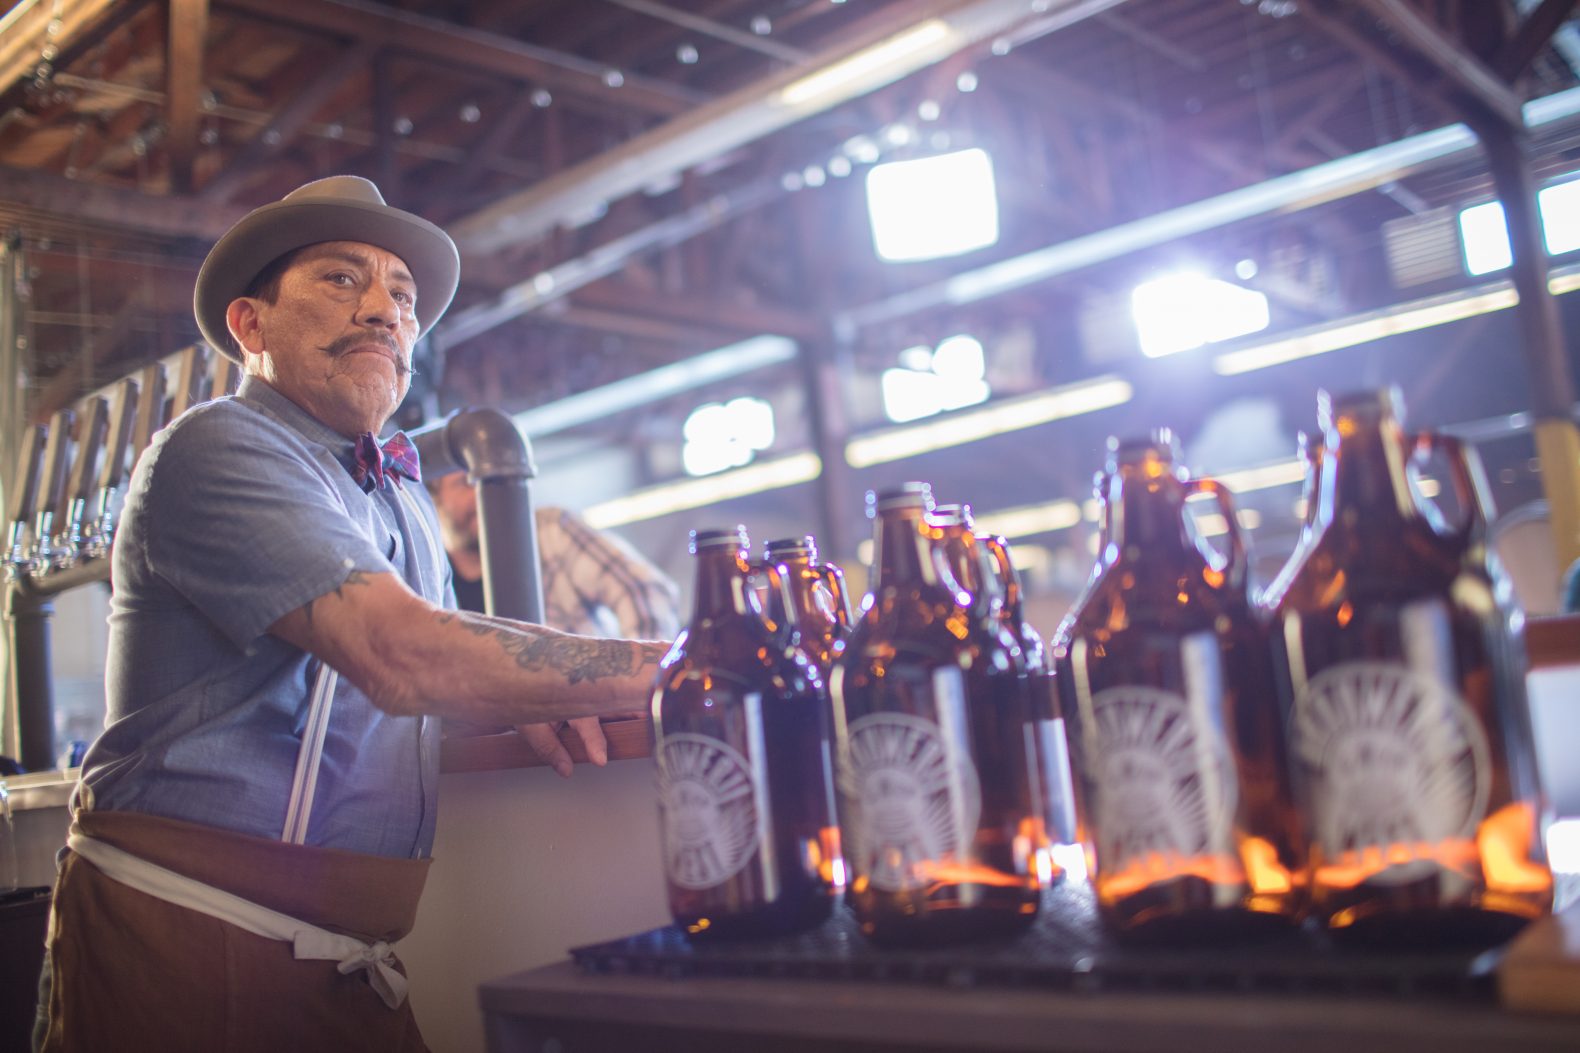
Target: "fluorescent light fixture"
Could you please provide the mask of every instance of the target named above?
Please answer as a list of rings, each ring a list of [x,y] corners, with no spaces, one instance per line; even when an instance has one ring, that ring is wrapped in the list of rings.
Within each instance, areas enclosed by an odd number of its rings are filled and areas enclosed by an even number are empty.
[[[721,380],[793,359],[798,348],[795,342],[783,336],[762,335],[516,414],[513,419],[528,437],[534,439],[607,417]]]
[[[1473,289],[1421,299],[1300,330],[1287,337],[1219,354],[1213,361],[1213,370],[1221,375],[1236,375],[1448,323],[1512,307],[1518,302],[1511,284],[1506,280]],[[1578,276],[1572,273],[1550,278],[1549,288],[1556,294],[1576,288]]]
[[[876,252],[886,261],[911,261],[953,256],[992,245],[999,237],[998,206],[991,157],[979,147],[952,153],[878,165],[867,171],[866,187],[869,216]]]
[[[706,506],[732,499],[803,483],[817,478],[821,471],[821,462],[815,453],[804,452],[704,478],[680,481],[659,485],[589,507],[583,514],[588,523],[595,528],[602,529],[653,519],[677,512]]]
[[[1105,376],[1002,402],[976,410],[958,412],[928,423],[894,428],[853,439],[846,445],[845,458],[852,467],[863,468],[978,440],[1124,404],[1133,397],[1132,385],[1115,376]]]
[[[941,56],[949,52],[955,35],[947,23],[938,19],[931,19],[860,51],[832,65],[788,85],[773,100],[781,106],[794,107],[815,102],[827,96],[850,96],[878,87],[914,66],[914,55],[931,49]]]
[[[1462,210],[1458,216],[1466,271],[1474,277],[1510,267],[1512,261],[1512,252],[1507,231],[1505,214],[1501,202],[1493,201]]]
[[[1264,294],[1223,280],[1188,272],[1162,276],[1139,284],[1132,293],[1131,309],[1143,355],[1160,357],[1264,330],[1270,323],[1268,300]]]
[[[1057,500],[1052,502],[1006,509],[994,512],[974,514],[974,519],[979,533],[1002,535],[1008,539],[1067,529],[1078,524],[1082,518],[1080,504],[1069,500]]]
[[[1222,474],[1217,474],[1210,476],[1235,494],[1300,483],[1305,479],[1305,464],[1300,459],[1289,459]]]

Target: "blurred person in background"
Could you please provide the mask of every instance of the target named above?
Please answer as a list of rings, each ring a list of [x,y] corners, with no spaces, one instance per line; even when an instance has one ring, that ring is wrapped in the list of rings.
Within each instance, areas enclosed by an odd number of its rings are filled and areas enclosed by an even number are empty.
[[[568,632],[656,640],[673,639],[679,632],[678,588],[672,580],[620,538],[597,531],[576,514],[558,507],[535,508],[546,626]],[[453,572],[453,584],[459,609],[483,612],[482,564],[476,489],[457,471],[427,482],[439,517],[442,538]]]

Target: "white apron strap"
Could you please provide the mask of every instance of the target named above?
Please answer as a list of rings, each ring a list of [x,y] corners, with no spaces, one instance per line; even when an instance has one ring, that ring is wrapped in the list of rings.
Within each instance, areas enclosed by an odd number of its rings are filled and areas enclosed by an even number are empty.
[[[338,961],[338,971],[345,976],[362,969],[370,985],[389,1008],[398,1009],[407,996],[408,980],[395,968],[396,958],[390,945],[383,940],[370,944],[342,934],[334,933],[154,864],[104,842],[73,831],[68,838],[68,847],[116,882],[166,902],[210,916],[264,938],[291,943],[295,959]]]

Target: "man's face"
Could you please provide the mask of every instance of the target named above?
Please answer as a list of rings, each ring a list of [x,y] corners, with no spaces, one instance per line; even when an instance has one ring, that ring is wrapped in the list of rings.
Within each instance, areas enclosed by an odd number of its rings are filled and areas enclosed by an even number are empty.
[[[415,313],[417,287],[404,261],[384,249],[358,242],[325,242],[302,249],[282,274],[275,304],[247,296],[232,302],[226,317],[234,336],[245,351],[247,367],[320,420],[347,436],[380,429],[408,390],[412,348],[420,328]]]
[[[434,498],[446,550],[450,552],[479,551],[476,491],[468,482],[465,472],[454,472],[440,478]]]

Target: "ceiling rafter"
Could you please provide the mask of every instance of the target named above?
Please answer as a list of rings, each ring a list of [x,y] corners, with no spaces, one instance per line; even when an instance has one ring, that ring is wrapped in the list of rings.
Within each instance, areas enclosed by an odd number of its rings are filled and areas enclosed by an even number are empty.
[[[1027,11],[1024,4],[1007,0],[939,0],[880,9],[841,37],[840,42],[803,63],[772,74],[688,114],[677,118],[453,224],[452,233],[463,247],[482,252],[495,251],[509,242],[538,238],[570,216],[624,196],[726,151],[760,138],[926,66],[975,42],[1023,21]],[[939,28],[929,36],[936,43],[918,44],[865,76],[853,75],[793,104],[775,100],[792,84],[807,83],[813,74],[838,69],[840,63],[925,24]],[[1117,0],[1068,0],[1060,6],[1072,16],[1094,14],[1116,5]]]
[[[1397,35],[1418,55],[1427,62],[1447,81],[1455,86],[1471,104],[1510,127],[1522,126],[1521,100],[1514,90],[1462,44],[1401,0],[1355,0],[1359,7],[1369,12]]]
[[[1512,84],[1524,75],[1535,58],[1548,43],[1574,10],[1577,0],[1541,0],[1539,6],[1526,17],[1492,61],[1492,67],[1498,76]]]
[[[601,67],[578,57],[530,45],[510,38],[362,0],[219,0],[219,6],[270,21],[289,23],[349,37],[369,39],[391,48],[440,59],[465,68],[485,70],[517,79],[531,80],[554,90],[591,97],[611,107],[667,117],[684,111],[702,101],[696,93],[644,77],[626,76],[620,87],[606,85]]]
[[[166,112],[165,145],[172,191],[185,195],[192,190],[194,163],[197,153],[203,89],[204,57],[208,25],[209,0],[167,0],[167,35],[165,53]]]
[[[201,196],[205,199],[219,201],[227,200],[259,173],[258,169],[273,155],[285,149],[305,127],[309,121],[350,78],[365,71],[378,51],[378,45],[364,39],[346,47],[313,78],[300,86],[293,85],[291,97],[227,164],[224,170],[202,188]]]

